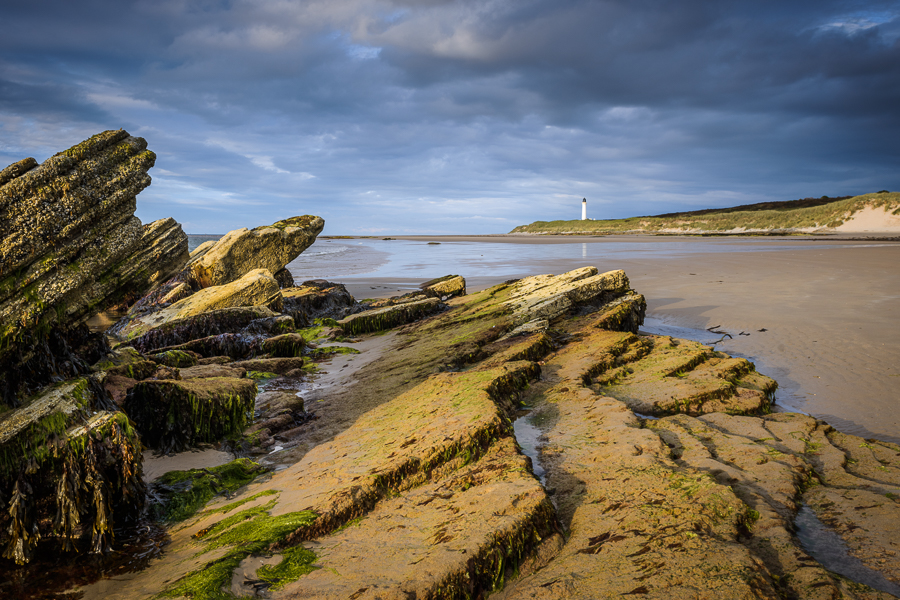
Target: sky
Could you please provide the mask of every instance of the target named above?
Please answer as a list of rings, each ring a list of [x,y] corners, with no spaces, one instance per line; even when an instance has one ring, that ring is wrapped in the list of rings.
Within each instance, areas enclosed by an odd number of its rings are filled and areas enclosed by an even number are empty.
[[[0,167],[31,155],[40,161],[103,130],[122,128],[145,139],[157,156],[152,185],[139,195],[137,214],[144,223],[171,215],[190,233],[219,233],[303,214],[323,216],[327,234],[502,233],[535,220],[580,219],[582,197],[592,218],[615,218],[808,197],[853,195],[900,187],[900,2],[669,0],[134,0],[0,0]]]

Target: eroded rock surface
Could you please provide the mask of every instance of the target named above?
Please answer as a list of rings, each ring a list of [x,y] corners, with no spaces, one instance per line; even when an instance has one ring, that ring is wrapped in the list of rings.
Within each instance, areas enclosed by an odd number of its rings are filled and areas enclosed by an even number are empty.
[[[202,288],[227,284],[256,269],[265,269],[274,274],[278,272],[313,243],[324,226],[324,220],[320,217],[305,215],[282,220],[268,226],[257,227],[251,230],[244,228],[230,232],[201,254],[190,265],[192,276]]]
[[[600,273],[590,268],[566,274],[526,279],[448,301],[449,309],[385,335],[386,351],[354,373],[353,382],[311,402],[319,419],[293,429],[304,406],[291,392],[265,392],[256,404],[269,415],[250,430],[268,448],[276,437],[291,440],[290,447],[268,459],[283,467],[228,499],[218,500],[173,532],[170,550],[147,570],[115,584],[119,598],[138,598],[159,594],[192,597],[201,589],[249,595],[259,591],[273,598],[439,598],[476,597],[561,599],[633,596],[660,598],[888,598],[886,594],[833,575],[802,549],[793,524],[799,507],[806,504],[842,536],[854,555],[895,582],[898,575],[895,552],[900,448],[843,435],[808,416],[769,412],[773,382],[754,371],[751,364],[687,341],[637,333],[646,305],[621,272]],[[542,434],[537,456],[545,473],[543,487],[512,438],[512,419],[524,401]],[[524,324],[543,319],[547,324],[510,335]],[[106,593],[99,583],[86,589],[88,599]],[[667,417],[643,419],[636,407]]]
[[[110,305],[147,290],[156,275],[178,263],[186,252],[186,239],[175,222],[144,228],[134,215],[137,194],[151,183],[148,172],[156,159],[144,140],[121,130],[103,132],[37,165],[33,159],[21,161],[4,170],[0,190],[0,222],[4,223],[0,248],[0,342],[0,386],[5,404],[15,406],[24,381],[10,379],[6,373],[19,370],[33,356],[53,349],[41,347],[54,327],[65,332]],[[50,376],[71,376],[51,371]]]

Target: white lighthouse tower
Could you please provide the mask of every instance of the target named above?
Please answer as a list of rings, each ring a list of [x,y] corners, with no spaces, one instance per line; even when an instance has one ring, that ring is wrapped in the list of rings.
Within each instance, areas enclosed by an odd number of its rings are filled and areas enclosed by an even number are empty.
[[[587,205],[586,202],[586,198],[583,198],[582,203],[582,215],[581,220],[587,220],[587,214],[586,209]]]

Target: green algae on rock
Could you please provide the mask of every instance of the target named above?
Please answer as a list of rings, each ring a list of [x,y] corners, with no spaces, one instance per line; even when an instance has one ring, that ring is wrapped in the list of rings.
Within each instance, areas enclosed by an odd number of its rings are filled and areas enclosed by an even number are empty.
[[[203,469],[194,469],[186,471],[171,471],[156,479],[153,484],[157,498],[162,499],[150,508],[156,518],[173,522],[182,521],[192,516],[215,496],[231,494],[267,470],[247,458],[240,458],[224,465]]]
[[[9,373],[33,371],[26,365],[33,356],[48,353],[47,368],[30,377],[41,385],[75,374],[60,372],[52,365],[72,362],[54,357],[54,337],[65,336],[97,311],[145,292],[159,278],[166,277],[186,261],[187,239],[177,222],[166,220],[143,226],[134,215],[137,194],[151,183],[147,173],[156,159],[142,138],[132,137],[124,130],[106,131],[36,166],[33,160],[22,161],[4,170],[0,190],[0,219],[4,224],[0,247],[0,373],[0,403],[16,407],[20,397],[36,390],[27,377],[13,377]]]
[[[353,335],[381,331],[405,324],[433,313],[440,309],[441,303],[438,298],[427,298],[427,299],[404,303],[362,312],[351,315],[339,321],[338,325],[347,333]]]
[[[124,410],[135,423],[141,432],[144,443],[151,448],[164,452],[181,451],[202,442],[213,442],[241,432],[248,420],[248,413],[252,412],[256,393],[256,382],[250,379],[221,377],[178,381],[170,380],[150,380],[139,382],[129,392],[124,404]]]

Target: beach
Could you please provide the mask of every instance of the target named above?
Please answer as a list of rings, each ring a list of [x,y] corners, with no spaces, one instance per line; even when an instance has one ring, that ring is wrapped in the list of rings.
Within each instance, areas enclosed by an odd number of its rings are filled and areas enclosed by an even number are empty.
[[[345,283],[356,299],[389,296],[415,289],[422,281],[449,273],[463,274],[471,292],[506,280],[542,273],[558,273],[591,264],[602,270],[624,269],[635,289],[646,297],[649,309],[643,330],[714,343],[717,350],[752,360],[762,372],[778,380],[777,407],[810,414],[847,433],[900,443],[900,392],[900,346],[896,342],[900,329],[900,245],[897,241],[839,236],[824,238],[787,237],[729,238],[629,236],[397,236],[397,240],[365,239],[321,239],[289,266],[297,281],[320,276]]]

